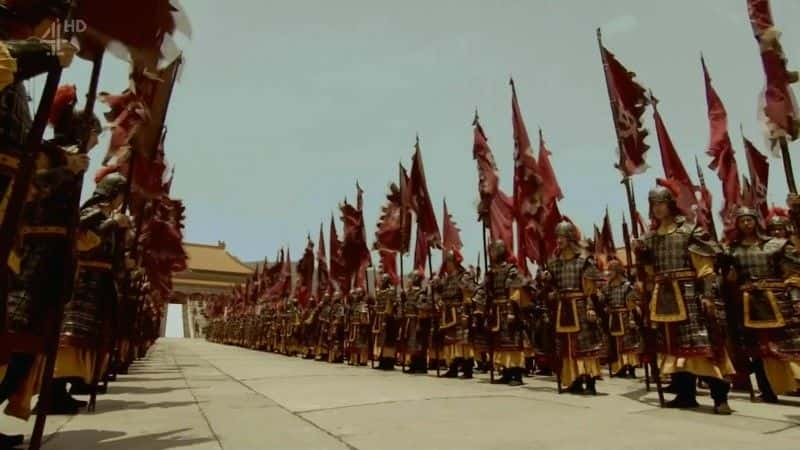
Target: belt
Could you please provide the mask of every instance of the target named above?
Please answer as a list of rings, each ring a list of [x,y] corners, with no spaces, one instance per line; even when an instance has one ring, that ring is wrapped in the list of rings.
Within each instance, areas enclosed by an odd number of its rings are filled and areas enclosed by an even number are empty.
[[[669,281],[685,279],[692,279],[696,278],[696,271],[689,269],[681,269],[677,270],[665,271],[655,275],[655,282]]]
[[[572,300],[585,297],[587,296],[582,292],[580,291],[570,291],[568,292],[564,292],[560,294],[560,299],[563,300]]]
[[[57,226],[30,226],[28,227],[23,227],[21,232],[24,236],[33,235],[44,235],[67,236],[67,230],[65,227]]]
[[[101,261],[87,260],[78,260],[78,267],[83,267],[99,269],[104,270],[112,270],[112,264],[108,262]]]
[[[12,157],[6,154],[0,154],[0,165],[12,169],[18,169],[20,162],[18,158]]]

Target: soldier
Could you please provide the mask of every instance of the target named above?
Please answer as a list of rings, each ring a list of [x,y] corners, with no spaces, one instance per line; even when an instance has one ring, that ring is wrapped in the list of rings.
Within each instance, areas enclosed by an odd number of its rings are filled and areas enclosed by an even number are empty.
[[[392,280],[389,274],[384,273],[381,278],[380,288],[376,294],[375,311],[372,328],[374,348],[372,353],[380,360],[377,369],[384,370],[393,370],[395,365],[397,356],[396,345],[398,330],[398,323],[396,315],[398,309],[397,292],[397,288],[392,285]]]
[[[474,363],[474,351],[469,339],[469,328],[471,323],[472,309],[472,296],[475,290],[473,275],[467,272],[460,264],[459,256],[453,252],[446,252],[445,257],[444,276],[434,285],[439,297],[439,309],[440,313],[439,330],[444,348],[443,355],[449,370],[442,376],[449,378],[457,378],[460,369],[463,373],[463,379],[472,379]]]
[[[349,331],[348,335],[349,347],[349,365],[366,365],[369,358],[369,344],[371,332],[370,329],[371,321],[369,307],[363,288],[355,288],[350,295],[350,311],[348,327]]]
[[[303,327],[302,338],[304,345],[304,359],[314,359],[316,355],[319,329],[318,323],[319,317],[319,312],[321,308],[321,304],[313,297],[311,297],[302,319]]]
[[[405,295],[402,306],[402,322],[399,340],[402,344],[402,350],[404,362],[408,367],[407,374],[426,374],[428,369],[427,357],[431,327],[431,317],[433,306],[430,297],[423,286],[424,276],[419,270],[412,275],[410,288]]]
[[[96,366],[105,364],[106,356],[102,354],[108,349],[109,326],[117,300],[117,290],[115,282],[115,271],[128,270],[122,267],[115,267],[115,247],[119,241],[116,236],[130,226],[129,217],[119,212],[124,198],[124,191],[127,183],[126,178],[118,174],[109,174],[98,183],[92,196],[81,207],[78,237],[78,264],[74,296],[65,306],[60,342],[53,379],[52,413],[73,414],[77,412],[76,403],[70,399],[66,391],[66,383],[71,379],[77,379],[89,385],[93,382],[95,370],[102,373]]]
[[[714,260],[721,250],[716,242],[711,241],[701,228],[687,220],[675,201],[675,194],[666,187],[658,186],[650,191],[649,198],[652,229],[644,238],[634,241],[635,250],[648,275],[644,289],[650,293],[650,306],[647,317],[658,334],[658,359],[660,373],[671,376],[678,395],[666,406],[678,408],[693,408],[698,406],[696,399],[696,378],[701,377],[710,387],[715,413],[726,415],[732,413],[727,401],[730,386],[724,377],[733,375],[734,370],[725,346],[725,305],[716,294],[717,277],[714,270]]]
[[[343,302],[341,291],[335,291],[333,298],[333,304],[331,308],[331,320],[329,334],[329,340],[331,349],[329,352],[329,357],[328,361],[334,363],[343,363],[344,357],[346,334],[346,321],[347,315],[346,306]]]
[[[508,262],[508,254],[505,244],[501,241],[495,241],[490,248],[490,268],[474,298],[477,313],[488,322],[485,331],[490,342],[490,346],[494,353],[493,365],[502,369],[501,383],[517,386],[521,385],[525,368],[524,337],[525,331],[522,326],[520,296],[520,289],[523,283],[514,265]]]
[[[792,243],[786,239],[766,236],[758,225],[758,213],[749,207],[739,207],[735,214],[735,233],[726,251],[731,266],[727,273],[726,280],[739,286],[735,305],[742,305],[738,315],[742,321],[737,328],[742,331],[743,344],[751,360],[763,401],[770,403],[778,403],[778,396],[798,390],[796,379],[800,373],[800,255]]]
[[[331,296],[326,292],[322,298],[321,305],[319,308],[317,324],[318,328],[315,354],[318,361],[327,361],[330,347],[329,340],[331,317]]]
[[[88,156],[75,153],[85,129],[83,115],[74,112],[74,105],[77,100],[72,86],[63,86],[51,110],[55,134],[54,139],[44,143],[36,165],[36,171],[24,210],[17,248],[12,254],[9,266],[12,272],[9,285],[9,319],[12,375],[25,367],[31,367],[44,349],[36,342],[50,330],[43,329],[45,317],[53,315],[53,307],[62,301],[64,285],[63,276],[71,265],[72,243],[67,240],[67,223],[76,213],[77,199],[73,196],[78,188],[79,177],[88,166]],[[36,370],[30,371],[21,391],[12,397],[6,412],[16,417],[27,419],[30,413],[30,397],[41,373],[41,364],[36,364]],[[88,149],[96,145],[100,122],[95,119],[89,137]],[[6,392],[5,384],[0,400],[5,400],[14,390]]]
[[[618,377],[629,376],[635,379],[635,368],[639,366],[639,355],[642,349],[641,332],[638,325],[641,319],[641,311],[639,307],[639,297],[633,285],[626,279],[625,270],[621,262],[615,256],[611,256],[608,261],[609,278],[607,282],[599,291],[599,303],[605,311],[607,318],[608,333],[613,341],[616,357],[611,363],[611,371]]]
[[[552,286],[551,298],[555,299],[555,330],[557,338],[556,348],[560,363],[560,383],[571,392],[596,394],[596,380],[601,374],[599,358],[603,348],[602,335],[593,298],[596,293],[596,280],[599,274],[592,258],[581,248],[577,229],[571,222],[563,221],[556,226],[557,247],[555,256],[548,264],[548,271],[543,276]]]

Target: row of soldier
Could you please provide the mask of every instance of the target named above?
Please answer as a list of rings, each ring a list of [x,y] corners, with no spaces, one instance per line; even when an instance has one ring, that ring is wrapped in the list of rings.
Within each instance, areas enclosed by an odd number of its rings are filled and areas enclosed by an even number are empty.
[[[212,341],[325,361],[365,365],[369,360],[380,369],[391,370],[399,363],[407,373],[424,373],[446,367],[445,377],[472,378],[474,368],[499,371],[503,384],[520,385],[526,372],[555,373],[560,391],[594,394],[605,364],[614,376],[635,376],[636,367],[651,368],[663,402],[660,377],[671,379],[664,389],[677,395],[664,406],[679,408],[695,408],[697,384],[709,387],[716,414],[731,414],[727,396],[731,386],[750,390],[753,400],[777,403],[779,395],[796,393],[800,374],[800,255],[795,247],[789,216],[771,216],[768,231],[757,211],[744,207],[738,209],[726,244],[718,244],[700,227],[686,220],[670,188],[659,186],[649,192],[651,231],[630,245],[638,263],[630,269],[614,255],[602,255],[607,261],[602,271],[572,222],[561,222],[556,229],[558,246],[555,257],[532,279],[519,274],[501,240],[489,245],[490,266],[481,280],[475,270],[462,268],[458,253],[447,253],[441,273],[426,282],[422,273],[413,273],[408,289],[394,286],[389,275],[383,275],[374,296],[357,287],[345,297],[337,291],[304,308],[291,298],[211,320],[206,333]],[[750,374],[754,374],[761,397],[754,398]],[[799,210],[796,197],[789,198],[795,218]]]
[[[0,1],[0,224],[14,239],[7,266],[0,268],[0,374],[0,404],[7,401],[4,413],[26,421],[35,412],[38,416],[34,447],[40,445],[44,416],[51,414],[77,414],[82,407],[93,406],[95,394],[104,392],[108,382],[127,370],[132,361],[143,356],[158,336],[163,307],[150,288],[146,275],[131,257],[133,242],[132,222],[123,205],[131,188],[126,177],[115,172],[100,179],[88,200],[79,204],[83,176],[89,165],[88,152],[97,145],[102,128],[99,119],[89,111],[78,111],[75,86],[58,87],[51,104],[42,104],[54,137],[39,141],[32,137],[36,125],[28,106],[29,98],[23,82],[46,72],[49,79],[71,64],[77,48],[65,41],[55,43],[35,38],[68,15],[73,3],[61,0],[24,1]],[[17,184],[23,187],[25,160],[35,160],[27,196],[21,208],[19,226],[7,227],[14,219],[10,200]],[[0,450],[15,448],[23,443],[23,435],[0,435]],[[90,395],[89,401],[78,400],[73,395]],[[32,409],[32,399],[39,394],[38,406]],[[50,369],[52,381],[44,374]],[[34,147],[34,159],[28,152]]]

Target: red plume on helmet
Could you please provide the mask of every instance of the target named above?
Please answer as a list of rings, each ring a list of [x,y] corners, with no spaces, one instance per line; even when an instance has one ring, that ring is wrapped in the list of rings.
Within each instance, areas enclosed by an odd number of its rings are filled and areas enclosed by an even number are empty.
[[[74,108],[77,103],[77,95],[75,85],[63,85],[57,88],[48,117],[48,123],[53,126],[57,124],[65,112]]]
[[[772,218],[777,217],[788,219],[789,217],[789,213],[787,209],[782,207],[773,206],[769,209],[767,217],[767,221],[771,220]]]

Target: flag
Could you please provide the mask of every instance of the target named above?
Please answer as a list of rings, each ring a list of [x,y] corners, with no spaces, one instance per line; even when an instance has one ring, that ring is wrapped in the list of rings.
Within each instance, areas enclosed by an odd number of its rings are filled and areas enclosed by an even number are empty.
[[[790,85],[798,81],[798,74],[787,69],[787,60],[780,43],[781,33],[775,28],[768,0],[748,0],[748,12],[755,37],[759,46],[766,83],[759,100],[759,116],[770,140],[771,148],[774,152],[781,139],[796,140],[800,134],[800,116],[795,98]]]
[[[323,226],[321,222],[320,227],[317,251],[317,293],[316,297],[319,301],[325,293],[330,291],[331,286],[326,253],[323,229]]]
[[[645,90],[635,79],[635,74],[627,70],[617,59],[614,54],[605,48],[601,42],[600,49],[608,91],[614,114],[614,122],[619,141],[619,161],[616,167],[622,172],[625,177],[644,172],[648,167],[645,161],[645,155],[649,147],[645,142],[647,132],[643,127],[642,119],[647,103]]]
[[[431,247],[437,248],[441,248],[441,238],[439,228],[436,219],[432,202],[429,193],[422,158],[419,140],[417,139],[408,186],[413,209],[417,216],[418,233],[421,229],[425,239]]]
[[[446,200],[443,200],[443,253],[452,252],[457,262],[459,263],[463,260],[463,256],[461,252],[463,245],[460,236],[460,230],[448,210]],[[446,260],[443,256],[440,271],[440,275],[443,273]]]
[[[767,203],[769,164],[766,156],[759,152],[756,148],[747,138],[743,137],[744,145],[748,166],[753,199],[753,206],[761,215],[761,221],[766,220],[769,210]]]
[[[713,158],[708,167],[716,171],[722,183],[724,204],[722,212],[723,220],[728,220],[737,205],[741,191],[739,179],[739,173],[728,131],[727,116],[724,106],[713,86],[704,60],[701,56],[701,62],[704,74],[710,131],[710,141],[707,154]]]
[[[355,277],[356,286],[361,287],[366,287],[366,278],[363,272],[371,263],[370,252],[367,244],[365,228],[362,209],[363,203],[363,192],[357,183],[357,197],[356,208],[346,202],[339,206],[342,214],[341,218],[343,222],[343,237],[341,250],[342,260],[344,267],[346,279],[348,283]]]
[[[424,234],[418,227],[416,235],[414,259],[414,270],[423,273],[425,272],[426,265],[428,258],[430,248]]]
[[[540,235],[535,217],[541,205],[542,191],[542,178],[540,174],[538,163],[533,153],[531,144],[518,102],[513,78],[510,83],[512,87],[512,123],[514,138],[514,161],[515,165],[513,195],[514,213],[517,223],[517,264],[524,273],[528,272],[526,260],[540,261],[539,249],[536,243]]]
[[[543,138],[543,135],[540,129],[539,134],[540,141],[538,159],[538,163],[544,187],[542,200],[543,204],[538,213],[537,222],[539,227],[540,233],[539,243],[540,263],[544,264],[555,249],[556,245],[555,227],[563,219],[556,203],[564,197],[552,165],[550,161],[551,152],[549,151]]]
[[[387,274],[390,278],[393,285],[398,285],[400,278],[398,275],[396,257],[397,253],[393,251],[382,249],[379,250],[380,260],[380,269],[382,273]]]
[[[312,293],[312,289],[314,269],[314,262],[315,258],[314,251],[314,245],[309,235],[304,253],[297,265],[297,269],[298,281],[295,288],[295,297],[300,305],[305,307]]]
[[[480,203],[478,209],[479,217],[489,230],[492,241],[501,239],[505,244],[510,254],[513,247],[513,200],[500,189],[497,168],[486,137],[476,115],[474,122],[474,133],[473,156],[477,163],[478,177],[478,186],[480,198]]]
[[[696,189],[689,176],[673,144],[660,114],[657,108],[658,100],[651,95],[650,99],[653,109],[653,114],[660,151],[663,169],[665,177],[675,183],[678,194],[676,202],[680,210],[684,212],[688,219],[694,221],[695,206],[697,202],[695,194]]]
[[[553,168],[549,158],[552,154],[548,149],[544,140],[542,130],[539,128],[539,144],[538,165],[540,169],[540,175],[542,179],[542,203],[544,207],[553,201],[561,200],[564,197]]]
[[[342,243],[338,238],[333,216],[331,216],[329,239],[330,276],[334,289],[338,289],[343,295],[349,292],[350,285],[343,258],[341,249]]]
[[[382,208],[380,217],[376,226],[375,240],[373,248],[377,250],[383,249],[398,252],[404,252],[408,250],[407,242],[404,243],[410,233],[410,215],[405,209],[402,204],[401,193],[400,189],[396,184],[392,183],[389,188],[389,192],[386,197],[387,201]]]

